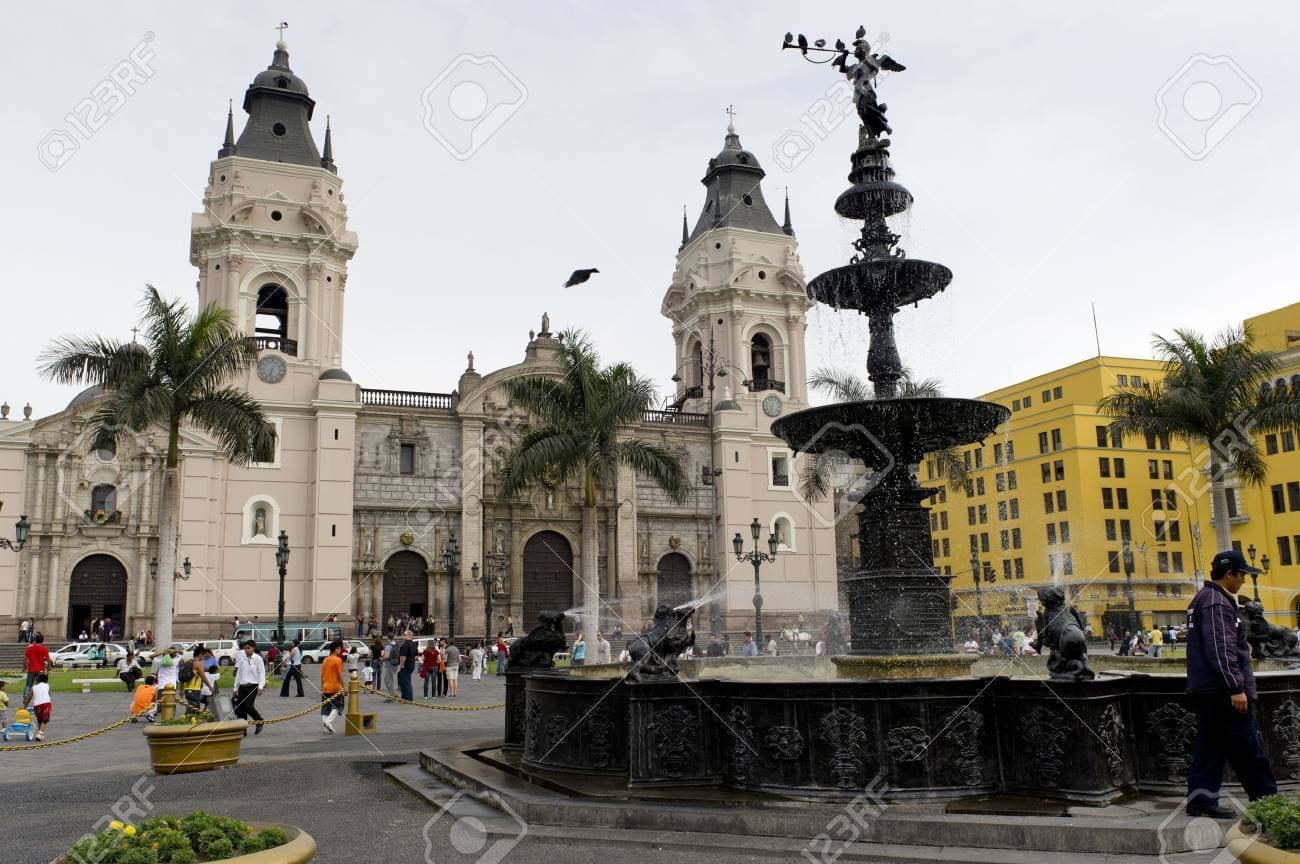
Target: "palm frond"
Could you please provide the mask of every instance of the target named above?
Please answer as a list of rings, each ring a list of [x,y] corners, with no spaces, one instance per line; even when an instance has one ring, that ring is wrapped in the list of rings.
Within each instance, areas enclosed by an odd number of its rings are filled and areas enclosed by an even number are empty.
[[[187,420],[216,438],[227,458],[236,465],[256,461],[271,461],[275,448],[275,428],[264,415],[260,403],[246,392],[232,387],[207,392],[187,405]]]
[[[841,402],[870,400],[874,395],[873,390],[867,381],[855,373],[844,370],[827,367],[822,367],[813,371],[808,380],[808,386],[831,397],[834,401]]]
[[[632,468],[639,473],[651,479],[677,504],[684,503],[690,490],[684,469],[679,459],[664,447],[637,439],[627,439],[618,442],[616,449],[619,463]]]

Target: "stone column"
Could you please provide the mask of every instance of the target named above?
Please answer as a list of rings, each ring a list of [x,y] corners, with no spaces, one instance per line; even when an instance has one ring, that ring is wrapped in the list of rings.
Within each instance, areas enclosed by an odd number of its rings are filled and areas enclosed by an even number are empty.
[[[61,548],[56,541],[51,547],[48,563],[47,576],[47,600],[46,607],[48,616],[57,617],[59,613],[58,605],[59,585],[61,578],[60,564]]]
[[[225,290],[223,294],[223,302],[234,316],[239,328],[251,333],[251,328],[246,328],[243,314],[241,292],[242,272],[244,268],[244,256],[236,252],[230,252],[225,256],[226,277]]]
[[[461,588],[457,593],[459,597],[464,597],[466,593],[463,589],[464,582],[469,578],[471,564],[478,563],[482,566],[484,546],[483,541],[483,484],[488,458],[483,445],[484,425],[481,420],[466,419],[462,421],[460,454],[461,464],[461,508],[458,531],[462,565]],[[474,632],[478,626],[472,619],[466,619],[464,608],[458,608],[457,613],[461,626],[458,630],[469,628],[469,632]],[[480,606],[478,620],[482,621],[482,610]]]
[[[618,474],[616,492],[618,507],[614,525],[616,548],[610,550],[610,557],[617,562],[616,570],[618,603],[614,606],[622,617],[624,632],[639,630],[641,623],[641,590],[639,576],[637,517],[637,504],[635,492],[636,473],[629,468],[621,467]]]
[[[35,455],[37,460],[36,487],[31,506],[32,511],[31,526],[32,533],[43,533],[49,529],[45,523],[46,517],[45,501],[47,488],[46,490],[47,453],[42,450],[37,450]]]
[[[316,334],[323,331],[329,324],[330,316],[325,309],[321,308],[321,280],[323,273],[323,265],[318,262],[309,262],[306,266],[307,280],[306,315],[302,318],[303,323],[299,335],[299,359],[316,359],[321,356]]]
[[[153,582],[148,577],[148,539],[143,534],[139,539],[136,554],[136,564],[134,570],[134,581],[137,587],[135,608],[137,616],[143,617],[148,614],[149,600],[153,590]]]

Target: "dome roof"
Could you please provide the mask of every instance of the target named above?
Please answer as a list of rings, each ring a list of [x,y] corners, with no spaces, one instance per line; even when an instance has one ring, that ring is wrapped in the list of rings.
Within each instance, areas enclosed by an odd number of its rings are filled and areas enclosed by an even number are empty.
[[[104,391],[102,385],[98,384],[94,384],[84,389],[74,396],[67,405],[65,410],[72,410],[88,404],[98,397],[102,395]]]
[[[352,382],[353,380],[349,374],[344,370],[340,368],[327,369],[319,375],[319,380],[334,380]]]
[[[706,200],[694,229],[683,241],[683,246],[705,233],[716,228],[733,227],[767,233],[784,233],[781,225],[776,222],[764,199],[761,183],[765,173],[754,154],[742,147],[734,126],[728,125],[722,150],[709,161],[707,171],[701,181],[706,188]]]
[[[742,148],[737,133],[730,126],[723,148],[709,163],[709,172],[728,166],[746,167],[762,174],[762,170],[757,159],[752,152]]]
[[[304,81],[293,72],[289,66],[287,47],[284,42],[278,42],[274,53],[272,64],[264,71],[257,74],[249,88],[266,88],[299,94],[304,96],[308,95],[308,88]]]

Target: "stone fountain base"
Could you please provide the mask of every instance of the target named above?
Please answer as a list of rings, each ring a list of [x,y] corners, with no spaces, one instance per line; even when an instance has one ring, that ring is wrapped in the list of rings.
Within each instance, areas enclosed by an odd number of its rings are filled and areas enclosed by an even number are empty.
[[[890,657],[859,655],[837,656],[830,658],[837,670],[837,677],[843,679],[886,680],[958,678],[969,678],[973,666],[980,659],[978,655],[964,654],[925,654]]]
[[[1031,677],[861,678],[756,681],[715,678],[640,681],[574,675],[557,670],[518,676],[515,690],[525,698],[510,714],[522,748],[518,763],[523,773],[585,775],[633,790],[690,786],[770,794],[786,798],[849,800],[870,787],[885,801],[952,799],[1006,794],[1102,805],[1130,794],[1183,794],[1197,723],[1186,701],[1184,676],[1116,674],[1082,682],[1043,680]],[[1293,732],[1300,721],[1300,671],[1260,673],[1260,720],[1265,748],[1283,787],[1300,788],[1300,743]],[[868,674],[861,664],[873,658],[852,657],[847,668]],[[953,657],[954,670],[966,670],[973,657]]]

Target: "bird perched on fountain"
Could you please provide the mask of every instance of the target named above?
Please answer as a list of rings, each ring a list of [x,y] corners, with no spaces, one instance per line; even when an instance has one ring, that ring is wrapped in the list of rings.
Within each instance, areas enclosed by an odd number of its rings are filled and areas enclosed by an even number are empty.
[[[591,268],[587,269],[574,270],[562,287],[569,288],[587,282],[592,275],[601,272],[596,268]]]

